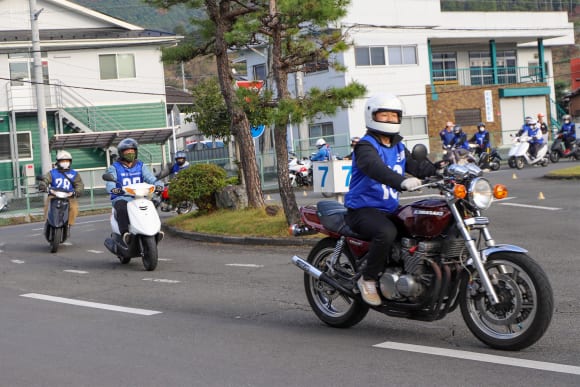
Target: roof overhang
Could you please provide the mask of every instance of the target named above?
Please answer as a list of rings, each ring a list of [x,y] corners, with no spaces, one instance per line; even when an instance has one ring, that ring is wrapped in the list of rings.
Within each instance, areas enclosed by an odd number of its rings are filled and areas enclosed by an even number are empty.
[[[140,145],[147,144],[163,144],[173,135],[173,128],[155,128],[153,129],[129,130],[117,131],[81,133],[63,134],[57,134],[50,139],[49,144],[51,150],[78,148],[101,148],[106,149],[116,144],[120,141],[126,138],[131,138],[137,141]]]

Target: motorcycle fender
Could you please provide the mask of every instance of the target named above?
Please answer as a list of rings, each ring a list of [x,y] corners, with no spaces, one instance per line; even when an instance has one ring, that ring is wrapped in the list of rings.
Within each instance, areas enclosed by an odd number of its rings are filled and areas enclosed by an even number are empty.
[[[152,202],[146,199],[137,199],[128,203],[127,208],[130,222],[129,231],[134,235],[139,234],[149,236],[154,236],[161,230],[161,222],[158,214]]]
[[[489,256],[499,252],[506,252],[525,253],[529,251],[516,245],[504,244],[500,244],[492,247],[488,247],[480,251],[481,255],[482,262],[486,262]],[[467,262],[467,265],[472,266],[474,265],[471,257]]]

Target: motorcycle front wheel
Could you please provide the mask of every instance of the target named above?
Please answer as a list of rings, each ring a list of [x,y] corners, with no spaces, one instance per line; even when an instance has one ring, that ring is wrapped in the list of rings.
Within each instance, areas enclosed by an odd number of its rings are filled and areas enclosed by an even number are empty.
[[[154,271],[158,263],[158,255],[157,242],[155,236],[140,236],[139,240],[141,251],[142,261],[146,271]]]
[[[517,157],[514,162],[515,164],[515,168],[520,169],[522,169],[524,166],[525,165],[525,161],[524,157],[520,157],[522,156],[518,157]]]
[[[463,318],[471,332],[482,342],[495,349],[516,351],[529,347],[542,337],[550,324],[553,312],[553,292],[546,274],[538,264],[525,254],[505,252],[499,252],[490,256],[485,264],[485,268],[497,295],[499,299],[499,303],[495,305],[491,303],[486,294],[477,272],[472,272],[470,278],[462,283],[460,298],[460,306]]]
[[[508,166],[511,168],[516,168],[515,160],[515,156],[514,158],[513,156],[508,159]]]
[[[553,163],[557,163],[559,161],[560,157],[560,155],[558,151],[551,151],[549,157],[550,161]]]
[[[304,278],[305,291],[309,304],[314,312],[320,320],[330,326],[338,328],[347,328],[355,325],[364,319],[369,310],[369,306],[362,301],[353,299],[333,288],[329,285],[305,273]],[[334,267],[336,274],[330,274],[327,264],[330,262],[337,240],[330,238],[325,238],[318,243],[311,251],[308,257],[308,262],[320,270],[330,275],[339,282],[345,284],[351,281],[355,273],[355,265],[352,258],[342,253],[338,259]]]

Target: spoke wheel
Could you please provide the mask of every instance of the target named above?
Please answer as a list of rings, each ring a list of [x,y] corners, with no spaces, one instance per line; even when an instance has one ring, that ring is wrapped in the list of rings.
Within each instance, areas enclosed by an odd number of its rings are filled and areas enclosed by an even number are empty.
[[[336,290],[329,285],[305,273],[304,276],[304,281],[307,298],[312,309],[319,319],[328,325],[339,328],[347,328],[357,324],[365,317],[369,310],[369,306],[359,299],[352,299],[344,294]],[[311,251],[308,258],[308,262],[322,271],[330,275],[329,269],[327,263],[329,264],[337,241],[331,238],[327,238],[320,241]],[[334,269],[336,273],[332,277],[346,286],[352,283],[352,279],[355,274],[354,263],[350,257],[342,253],[336,263]]]
[[[499,299],[499,303],[495,305],[491,303],[486,294],[477,272],[473,272],[471,280],[465,282],[462,286],[460,297],[460,305],[463,318],[471,332],[480,340],[493,348],[505,350],[520,350],[533,344],[542,337],[550,324],[553,312],[553,292],[545,273],[538,264],[526,255],[506,252],[501,252],[492,255],[485,264],[485,268],[497,295]]]

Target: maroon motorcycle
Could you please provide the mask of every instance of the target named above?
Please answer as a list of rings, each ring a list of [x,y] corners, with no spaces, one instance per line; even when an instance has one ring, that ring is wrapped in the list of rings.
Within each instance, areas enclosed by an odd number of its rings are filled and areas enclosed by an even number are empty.
[[[343,219],[347,209],[336,201],[321,201],[315,206],[301,207],[301,222],[291,226],[290,230],[296,236],[321,233],[327,236],[318,242],[305,260],[295,255],[291,261],[305,272],[304,281],[308,302],[319,319],[330,326],[342,328],[354,326],[366,316],[370,308],[390,316],[426,321],[440,320],[459,306],[464,320],[470,330],[477,338],[490,347],[505,350],[520,350],[533,344],[543,336],[550,324],[553,312],[553,292],[546,273],[521,247],[507,244],[496,244],[488,228],[490,221],[481,212],[490,206],[494,198],[505,198],[508,192],[503,185],[492,186],[475,164],[460,165],[452,164],[439,176],[427,179],[420,188],[434,188],[442,195],[401,206],[392,218],[400,231],[378,283],[382,306],[370,306],[363,301],[356,284],[361,275],[369,242],[351,230]]]

